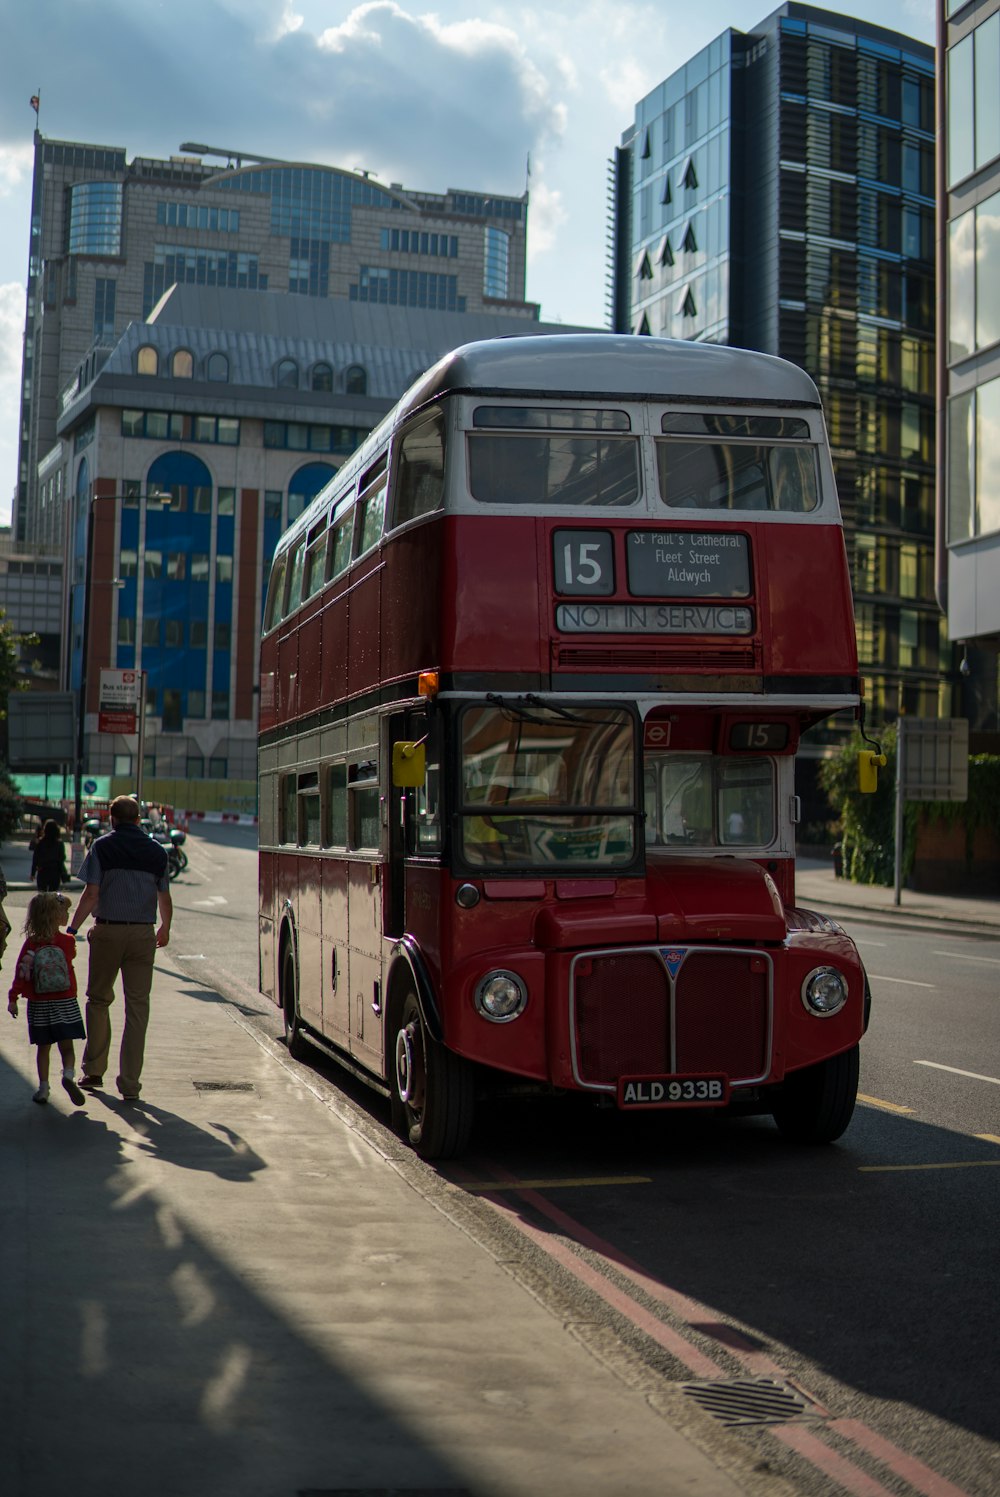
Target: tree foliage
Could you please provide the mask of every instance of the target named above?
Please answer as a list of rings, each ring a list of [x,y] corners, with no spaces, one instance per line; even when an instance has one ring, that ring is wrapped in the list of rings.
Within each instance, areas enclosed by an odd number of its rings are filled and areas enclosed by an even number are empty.
[[[821,763],[817,776],[839,821],[843,875],[857,883],[892,886],[895,876],[895,796],[897,753],[897,733],[895,725],[882,731],[879,744],[887,757],[887,766],[879,771],[877,792],[863,795],[858,788],[857,754],[869,745],[857,732],[830,758]],[[971,862],[975,832],[981,828],[1000,831],[1000,756],[983,754],[969,757],[968,799],[964,802],[907,802],[904,809],[902,877],[905,881],[913,868],[918,822],[938,818],[952,825],[959,823],[966,828],[966,854]]]

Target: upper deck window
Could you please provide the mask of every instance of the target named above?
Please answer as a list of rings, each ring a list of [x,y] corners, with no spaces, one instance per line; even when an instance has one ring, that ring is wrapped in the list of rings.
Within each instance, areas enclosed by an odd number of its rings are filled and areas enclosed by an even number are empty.
[[[395,485],[396,491],[394,524],[400,525],[441,508],[444,494],[445,452],[445,424],[443,412],[439,410],[409,428],[404,434],[400,443]]]
[[[627,413],[618,411],[486,406],[476,409],[472,424],[479,429],[468,434],[469,487],[473,497],[484,504],[548,506],[627,506],[636,502],[641,494],[639,439],[626,435],[603,436],[574,434],[604,432],[627,433],[631,427]]]
[[[663,415],[660,429],[667,435],[656,440],[658,484],[661,500],[670,507],[704,510],[778,511],[788,513],[806,513],[818,507],[819,495],[815,448],[808,443],[809,431],[807,421],[793,417],[673,412]]]

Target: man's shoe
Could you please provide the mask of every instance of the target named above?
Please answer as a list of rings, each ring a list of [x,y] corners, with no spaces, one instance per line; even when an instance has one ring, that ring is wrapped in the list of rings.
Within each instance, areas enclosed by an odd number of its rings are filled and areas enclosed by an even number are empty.
[[[33,1102],[42,1105],[47,1104],[49,1098],[50,1090],[48,1085],[42,1085],[37,1089],[32,1098]]]
[[[121,1101],[128,1103],[136,1103],[140,1101],[140,1097],[139,1094],[129,1094],[121,1093]]]
[[[83,1075],[79,1079],[79,1086],[87,1090],[94,1090],[103,1088],[103,1078],[99,1076]]]
[[[86,1099],[85,1095],[78,1084],[72,1077],[64,1076],[62,1079],[62,1084],[70,1099],[77,1106],[81,1106],[85,1105]]]

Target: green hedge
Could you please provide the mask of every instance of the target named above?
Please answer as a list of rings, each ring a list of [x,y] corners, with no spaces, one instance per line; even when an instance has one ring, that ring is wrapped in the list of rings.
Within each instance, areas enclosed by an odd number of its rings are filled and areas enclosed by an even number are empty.
[[[897,736],[895,725],[881,732],[879,740],[887,759],[886,768],[879,770],[877,791],[870,795],[860,793],[857,781],[857,754],[868,745],[857,732],[830,758],[821,763],[817,776],[839,823],[843,876],[861,884],[890,886],[894,883],[895,799]],[[922,815],[927,819],[940,818],[950,825],[959,823],[965,826],[967,855],[971,862],[975,832],[981,828],[1000,830],[1000,755],[970,756],[968,798],[965,802],[907,802],[904,809],[903,880],[912,872],[918,820]]]

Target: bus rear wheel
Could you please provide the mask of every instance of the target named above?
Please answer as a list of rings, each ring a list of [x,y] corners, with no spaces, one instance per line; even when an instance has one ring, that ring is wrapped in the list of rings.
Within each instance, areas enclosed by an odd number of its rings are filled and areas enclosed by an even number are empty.
[[[408,991],[403,998],[396,1037],[392,1082],[392,1107],[394,1124],[420,1156],[426,1159],[453,1157],[463,1151],[471,1134],[474,1106],[473,1080],[469,1064],[435,1041],[428,1032],[415,993]]]
[[[772,1110],[774,1120],[783,1135],[794,1142],[812,1144],[830,1143],[841,1136],[850,1122],[856,1102],[859,1076],[859,1046],[791,1075],[781,1085],[779,1097]]]
[[[293,1059],[302,1060],[306,1058],[308,1051],[308,1046],[304,1036],[297,1004],[297,986],[294,953],[291,941],[285,947],[282,958],[281,975],[281,991],[285,1038],[288,1052]]]

